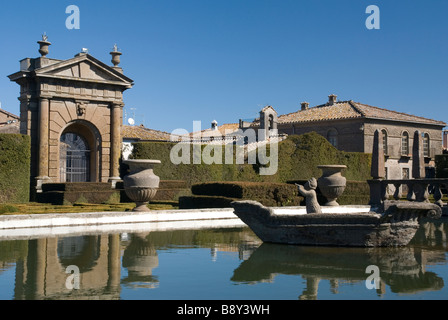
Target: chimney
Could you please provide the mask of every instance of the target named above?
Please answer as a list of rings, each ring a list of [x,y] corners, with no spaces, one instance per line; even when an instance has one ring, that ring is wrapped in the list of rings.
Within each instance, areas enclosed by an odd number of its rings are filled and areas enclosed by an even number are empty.
[[[302,102],[301,105],[301,110],[307,110],[309,107],[309,103],[307,102]]]
[[[329,98],[328,104],[331,105],[335,104],[337,101],[337,95],[332,94],[328,96]]]

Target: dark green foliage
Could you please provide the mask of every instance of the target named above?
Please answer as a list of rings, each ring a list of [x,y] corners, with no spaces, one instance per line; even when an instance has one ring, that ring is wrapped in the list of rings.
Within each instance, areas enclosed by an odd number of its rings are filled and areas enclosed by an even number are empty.
[[[179,209],[190,209],[213,208],[227,208],[231,207],[230,202],[240,199],[235,199],[226,197],[218,196],[185,196],[183,197],[179,197]]]
[[[277,181],[282,182],[290,180],[299,180],[308,179],[312,177],[319,178],[322,174],[321,170],[316,167],[319,165],[340,164],[348,166],[346,170],[342,173],[348,180],[363,181],[371,178],[370,175],[371,155],[362,153],[340,151],[334,148],[324,137],[314,132],[299,135],[292,135],[279,144],[279,164]]]
[[[436,178],[448,178],[448,154],[443,154],[439,155],[436,155],[435,158]]]
[[[17,134],[0,134],[0,203],[21,203],[29,201],[30,191],[30,137],[25,135]]]
[[[260,175],[259,171],[262,166],[263,159],[257,158],[257,164],[248,164],[246,159],[245,164],[236,164],[236,145],[233,150],[233,162],[229,164],[207,164],[202,161],[199,165],[193,163],[193,147],[189,146],[190,158],[190,164],[174,164],[170,158],[170,151],[177,143],[157,142],[147,142],[135,143],[132,157],[136,159],[159,159],[162,163],[154,168],[155,174],[159,176],[161,180],[185,180],[188,187],[193,187],[193,193],[197,193],[207,205],[213,205],[213,200],[203,196],[214,197],[256,199],[267,205],[298,205],[297,199],[291,196],[290,190],[284,193],[277,191],[276,195],[268,188],[256,187],[240,189],[242,184],[236,184],[236,182],[264,182],[285,184],[289,180],[306,180],[312,177],[319,178],[322,174],[321,170],[317,168],[318,165],[333,164],[342,164],[348,167],[343,173],[347,180],[364,182],[370,178],[371,154],[338,151],[324,137],[314,132],[298,135],[293,135],[278,144],[278,171],[272,175]],[[341,205],[346,201],[365,202],[365,196],[359,197],[356,189],[347,188],[340,200]],[[208,184],[200,186],[193,186],[202,183],[231,181],[231,184],[219,184],[219,191],[212,193],[218,186]],[[216,198],[216,202],[221,206],[230,202]],[[225,148],[222,146],[222,163],[225,163]],[[275,152],[268,147],[267,156],[270,160],[270,152]],[[198,203],[200,199],[187,201]],[[201,146],[201,153],[207,146]],[[241,198],[241,192],[246,192]],[[201,188],[200,194],[196,189]],[[186,203],[186,199],[181,200]]]
[[[184,163],[174,164],[170,157],[171,149],[177,144],[166,142],[142,142],[140,143],[135,143],[132,157],[135,159],[156,159],[161,161],[161,165],[156,165],[154,169],[154,173],[159,176],[161,180],[184,180],[189,187],[196,183],[211,181],[258,181],[251,164],[236,164],[236,160],[229,164],[225,164],[225,150],[222,146],[222,155],[221,164],[207,164],[202,161],[200,164],[193,163],[195,154],[193,146],[189,146],[190,150],[189,164]],[[237,151],[233,151],[233,160]],[[201,146],[201,153],[206,146]]]
[[[173,164],[170,158],[170,151],[176,143],[158,142],[142,142],[134,144],[133,159],[156,159],[161,160],[161,164],[155,167],[154,171],[162,180],[185,180],[189,186],[198,183],[212,181],[243,181],[276,182],[283,183],[289,180],[297,180],[308,179],[313,176],[317,178],[323,173],[316,166],[323,164],[345,164],[348,168],[342,173],[348,180],[363,181],[370,179],[370,172],[371,154],[338,151],[323,137],[317,133],[311,132],[300,136],[292,135],[278,145],[278,169],[275,175],[258,175],[260,164],[236,164],[235,157],[237,151],[233,150],[233,164],[206,164],[202,162],[198,164]],[[190,146],[190,161],[193,162],[193,147]],[[225,163],[224,159],[225,153],[224,148],[222,162]],[[206,146],[202,146],[202,152]]]
[[[0,214],[8,213],[12,213],[20,211],[19,210],[18,208],[12,205],[11,205],[3,204],[5,205],[0,205]]]
[[[194,195],[205,196],[217,196],[235,199],[255,200],[267,206],[278,206],[299,205],[303,198],[298,195],[298,191],[296,186],[291,184],[281,183],[251,182],[211,182],[209,183],[197,184],[192,186],[192,192]]]
[[[71,205],[77,203],[92,203],[99,204],[104,203],[111,204],[120,202],[120,193],[117,189],[112,189],[110,183],[76,182],[71,183],[51,183],[43,184],[42,189],[42,193],[38,194],[38,202],[65,205]]]

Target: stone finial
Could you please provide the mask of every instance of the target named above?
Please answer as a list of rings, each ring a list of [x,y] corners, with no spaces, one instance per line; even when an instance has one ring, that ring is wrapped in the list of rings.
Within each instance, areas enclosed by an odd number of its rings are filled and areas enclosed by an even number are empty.
[[[412,174],[413,178],[419,179],[421,178],[425,178],[425,167],[424,163],[423,142],[423,138],[420,132],[415,130],[413,140],[412,167]]]
[[[43,58],[44,57],[49,53],[48,47],[52,44],[48,41],[48,37],[45,32],[42,36],[42,40],[37,42],[40,45],[39,52]]]
[[[118,48],[116,44],[115,44],[112,51],[109,53],[112,55],[112,59],[111,61],[114,65],[114,67],[118,67],[118,65],[120,62],[120,57],[122,54],[122,53],[118,51]]]
[[[373,149],[372,154],[371,171],[371,175],[373,179],[381,179],[385,177],[385,163],[384,158],[383,141],[382,132],[378,130],[376,130],[374,134]]]

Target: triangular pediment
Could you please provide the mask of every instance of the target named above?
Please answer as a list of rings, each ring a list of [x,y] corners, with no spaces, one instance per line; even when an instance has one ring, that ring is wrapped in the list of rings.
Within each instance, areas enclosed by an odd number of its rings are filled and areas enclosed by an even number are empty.
[[[126,85],[127,86],[132,85],[132,80],[125,76],[120,72],[87,54],[76,56],[71,59],[55,63],[36,70],[36,75],[42,77],[57,78],[81,81],[84,80],[89,81],[111,83]]]

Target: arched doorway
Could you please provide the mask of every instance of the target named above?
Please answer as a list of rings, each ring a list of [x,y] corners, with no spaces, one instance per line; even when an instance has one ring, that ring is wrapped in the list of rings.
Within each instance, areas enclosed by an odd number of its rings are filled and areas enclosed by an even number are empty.
[[[86,182],[90,181],[90,153],[91,151],[87,142],[84,138],[76,133],[68,132],[62,134],[60,140],[60,174],[61,182]]]
[[[78,120],[69,124],[62,132],[59,141],[59,182],[98,182],[101,171],[101,136],[98,130],[92,123],[82,120]]]

